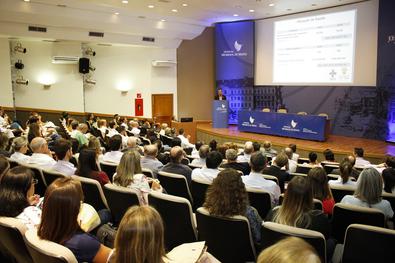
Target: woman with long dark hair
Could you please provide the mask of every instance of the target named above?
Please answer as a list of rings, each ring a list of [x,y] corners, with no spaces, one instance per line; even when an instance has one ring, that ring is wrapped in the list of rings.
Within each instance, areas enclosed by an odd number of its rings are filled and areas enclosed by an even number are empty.
[[[323,205],[323,210],[325,214],[332,214],[333,208],[335,204],[335,202],[331,191],[328,184],[328,180],[327,175],[324,169],[320,167],[315,167],[310,170],[308,174],[308,177],[310,180],[312,190],[313,198],[317,199],[321,201]]]
[[[107,174],[103,171],[99,171],[99,168],[97,162],[97,154],[96,150],[92,149],[84,149],[80,152],[78,160],[78,168],[76,172],[77,175],[97,180],[102,186],[110,182],[110,181]]]

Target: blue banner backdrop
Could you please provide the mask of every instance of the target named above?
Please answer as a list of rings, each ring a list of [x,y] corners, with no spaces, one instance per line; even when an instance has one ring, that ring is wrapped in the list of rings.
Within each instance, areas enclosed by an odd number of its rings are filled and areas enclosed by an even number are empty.
[[[244,21],[242,22],[221,23],[216,24],[215,31],[216,57],[216,86],[222,88],[224,94],[229,102],[229,124],[237,124],[237,112],[241,109],[250,109],[254,107],[254,94],[253,90],[254,80],[254,66],[255,56],[254,49],[255,36],[254,21]]]

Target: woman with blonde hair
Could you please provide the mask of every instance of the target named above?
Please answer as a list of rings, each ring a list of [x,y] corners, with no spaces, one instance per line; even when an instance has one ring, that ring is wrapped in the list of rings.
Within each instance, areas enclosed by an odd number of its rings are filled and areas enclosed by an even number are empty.
[[[286,225],[313,230],[320,232],[328,239],[330,232],[330,225],[327,217],[321,210],[313,210],[313,196],[310,181],[307,177],[300,176],[296,176],[289,182],[282,205],[274,208],[269,213],[266,219],[273,222]]]
[[[258,258],[257,263],[287,263],[292,262],[315,263],[321,263],[321,261],[315,250],[312,246],[302,239],[297,237],[288,237],[267,248],[261,252]]]
[[[393,217],[394,213],[389,202],[381,197],[383,189],[383,181],[382,177],[378,171],[374,168],[365,168],[361,173],[359,177],[357,182],[357,186],[356,190],[353,195],[347,195],[342,198],[341,203],[344,203],[359,206],[379,209],[383,212],[387,219]]]
[[[10,157],[10,160],[17,162],[26,163],[28,163],[30,156],[26,155],[26,154],[28,150],[28,139],[27,141],[26,137],[20,136],[22,137],[15,138],[12,143],[12,147],[13,153]]]
[[[328,184],[328,180],[327,175],[325,171],[322,167],[313,167],[308,173],[308,177],[310,180],[312,190],[313,198],[317,199],[321,201],[323,205],[323,210],[325,214],[332,214],[333,208],[335,204],[335,202],[331,191]]]

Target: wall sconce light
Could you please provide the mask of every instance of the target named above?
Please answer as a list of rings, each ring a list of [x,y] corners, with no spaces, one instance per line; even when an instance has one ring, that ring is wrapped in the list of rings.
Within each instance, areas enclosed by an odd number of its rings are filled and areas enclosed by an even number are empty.
[[[44,71],[39,74],[37,79],[38,83],[42,84],[44,88],[45,89],[49,89],[55,82],[56,84],[56,78],[54,74],[50,71]]]
[[[28,80],[23,78],[23,76],[20,76],[15,80],[16,84],[21,85],[25,85],[27,86],[29,82]]]
[[[121,94],[124,96],[126,96],[128,93],[127,89],[126,91],[121,91]]]
[[[122,80],[117,83],[116,88],[118,90],[122,92],[120,93],[124,96],[127,95],[128,91],[131,90],[131,85],[129,80]]]
[[[96,54],[96,53],[92,48],[88,48],[87,50],[86,48],[85,54],[89,56],[95,56]]]
[[[27,49],[22,47],[22,44],[19,42],[15,45],[14,50],[15,52],[24,53],[28,52],[27,51]]]
[[[85,81],[86,84],[95,85],[96,85],[96,80],[92,79],[90,75],[89,77],[86,78]]]

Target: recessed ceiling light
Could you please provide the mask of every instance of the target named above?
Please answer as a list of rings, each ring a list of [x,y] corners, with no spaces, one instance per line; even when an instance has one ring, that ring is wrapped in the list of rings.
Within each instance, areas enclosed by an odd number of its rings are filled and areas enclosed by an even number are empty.
[[[254,9],[250,9],[249,12],[252,13],[256,11]]]
[[[117,15],[121,14],[118,12],[113,13],[116,15]]]
[[[128,0],[122,0],[122,3],[127,4],[128,2]]]
[[[276,5],[274,3],[270,3],[268,6],[272,7]]]
[[[154,8],[156,6],[152,5],[148,5],[148,8]]]
[[[238,17],[240,15],[236,14],[233,14],[234,17]]]
[[[30,0],[24,0],[24,2],[30,2]]]
[[[173,9],[170,11],[174,12],[178,12],[178,10],[177,9]]]
[[[182,4],[183,7],[187,7],[189,5],[185,3]]]

